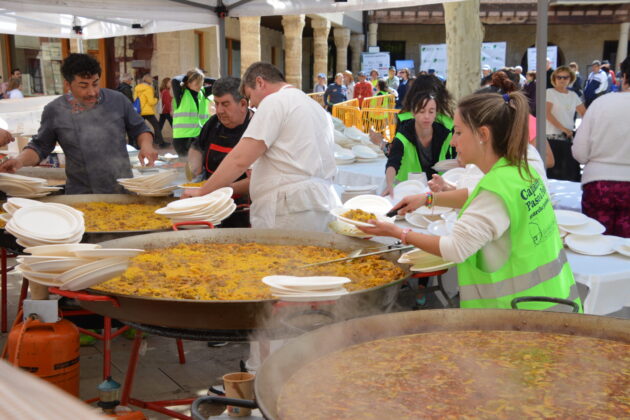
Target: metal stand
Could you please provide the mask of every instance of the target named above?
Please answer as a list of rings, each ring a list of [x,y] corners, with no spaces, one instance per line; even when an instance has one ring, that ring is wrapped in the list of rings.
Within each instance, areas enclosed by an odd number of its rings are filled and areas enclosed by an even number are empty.
[[[426,278],[434,276],[438,277],[437,278],[437,285],[425,288],[423,291],[426,295],[426,293],[440,291],[447,303],[447,308],[454,308],[455,304],[445,291],[442,280],[442,275],[446,273],[449,269],[446,269],[433,272],[418,272],[411,275],[412,278]]]
[[[8,278],[8,272],[13,270],[15,268],[13,266],[9,267],[7,265],[7,261],[9,257],[14,257],[17,255],[9,252],[3,246],[0,250],[1,280],[1,295],[0,299],[1,315],[1,321],[0,329],[2,333],[6,333],[8,331],[7,324],[7,317],[8,305],[7,296],[8,284],[7,286]]]

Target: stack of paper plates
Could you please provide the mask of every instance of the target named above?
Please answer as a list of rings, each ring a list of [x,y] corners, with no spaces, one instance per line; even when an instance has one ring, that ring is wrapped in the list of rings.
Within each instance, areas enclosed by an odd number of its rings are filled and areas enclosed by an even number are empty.
[[[82,212],[76,210],[69,206],[57,203],[43,203],[31,204],[32,200],[24,201],[16,201],[19,199],[10,199],[3,207],[9,214],[2,216],[7,222],[5,226],[6,231],[15,236],[18,244],[25,247],[49,244],[70,244],[80,242],[85,230],[85,226]]]
[[[145,175],[132,178],[124,178],[116,180],[128,190],[144,196],[166,196],[171,195],[174,190],[178,188],[176,185],[169,185],[177,178],[177,172],[174,170],[165,170],[149,175]]]
[[[28,197],[33,198],[46,196],[52,192],[60,190],[62,187],[56,187],[48,186],[46,180],[41,178],[30,177],[14,174],[0,173],[0,189],[8,195],[16,197]]]
[[[217,225],[232,214],[236,208],[236,205],[231,197],[233,193],[232,187],[225,187],[206,195],[171,202],[166,206],[155,211],[156,214],[162,215],[171,219],[173,223],[193,221],[205,221]],[[200,225],[191,225],[190,228],[204,227]]]
[[[398,261],[399,263],[408,264],[412,264],[411,271],[420,272],[430,272],[444,269],[456,265],[452,262],[446,261],[440,257],[434,255],[420,249],[415,249],[402,255]]]
[[[343,121],[340,119],[335,117],[331,117],[333,122],[333,127],[334,125],[335,130],[343,131],[345,129],[345,125]]]
[[[452,169],[459,168],[460,166],[457,160],[458,159],[448,159],[437,162],[433,167],[433,169],[439,172],[444,172]]]
[[[565,238],[566,245],[573,251],[584,255],[599,256],[608,255],[614,253],[623,242],[623,238],[615,236],[603,235],[586,235],[568,234]]]
[[[405,197],[411,195],[415,195],[423,193],[428,191],[428,187],[420,181],[416,180],[407,180],[395,185],[394,190],[394,202],[399,202]]]
[[[335,151],[334,155],[336,164],[339,165],[344,165],[352,163],[355,161],[355,155],[351,150],[342,148],[342,150],[340,151]]]
[[[271,287],[272,294],[281,300],[303,302],[336,300],[349,292],[342,286],[352,280],[345,277],[317,276],[309,277],[279,276],[268,276],[262,279],[263,283]]]
[[[376,160],[382,157],[374,150],[366,145],[357,145],[352,147],[352,150],[356,157],[358,162],[371,162]]]
[[[364,144],[371,144],[371,142],[368,134],[365,133],[355,127],[346,127],[343,132],[344,132],[345,136],[352,140],[357,141],[359,141]]]
[[[122,249],[102,248],[98,245],[92,244],[60,244],[30,247],[24,250],[32,255],[18,257],[18,269],[28,280],[47,286],[54,286],[66,290],[81,290],[118,276],[126,270],[132,257],[141,253],[143,249]]]

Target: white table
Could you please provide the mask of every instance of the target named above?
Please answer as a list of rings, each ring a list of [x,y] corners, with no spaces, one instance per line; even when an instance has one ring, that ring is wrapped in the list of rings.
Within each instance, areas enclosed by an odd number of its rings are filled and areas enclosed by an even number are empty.
[[[548,181],[549,185],[549,191],[554,208],[581,212],[581,200],[582,196],[581,183],[569,181],[551,179]]]

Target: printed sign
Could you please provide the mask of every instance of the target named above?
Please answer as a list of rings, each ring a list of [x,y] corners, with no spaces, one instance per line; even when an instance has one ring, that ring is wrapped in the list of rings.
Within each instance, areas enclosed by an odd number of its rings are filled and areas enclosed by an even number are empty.
[[[446,78],[448,73],[447,56],[447,44],[426,44],[420,46],[420,70],[423,71],[435,70],[437,75]],[[488,42],[482,44],[480,55],[481,65],[488,64],[494,70],[505,67],[505,62],[507,42]]]
[[[379,77],[388,77],[388,72],[390,60],[390,56],[389,52],[381,52],[379,53],[361,53],[361,70],[369,75],[370,71],[376,69],[379,73]]]
[[[534,47],[532,48],[528,48],[527,53],[527,70],[536,70],[536,48]],[[557,66],[557,46],[547,46],[547,56],[551,61],[551,67],[555,69]]]

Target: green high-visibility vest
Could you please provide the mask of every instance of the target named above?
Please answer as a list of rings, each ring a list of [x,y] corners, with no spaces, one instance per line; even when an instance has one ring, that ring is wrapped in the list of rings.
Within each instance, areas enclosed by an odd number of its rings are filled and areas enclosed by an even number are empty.
[[[424,172],[421,164],[419,158],[416,145],[407,139],[401,132],[397,132],[395,138],[400,140],[403,145],[403,155],[400,167],[395,178],[398,182],[407,181],[409,172]],[[450,133],[442,145],[438,159],[440,161],[445,160],[446,156],[450,149],[451,134]]]
[[[185,89],[181,99],[178,105],[174,110],[173,117],[173,138],[182,138],[195,137],[199,135],[202,127],[210,117],[208,109],[209,101],[205,95],[205,87],[198,92],[198,107],[189,89]]]
[[[509,231],[511,247],[508,259],[501,268],[493,272],[487,272],[482,269],[482,255],[480,250],[462,263],[458,264],[458,280],[460,291],[460,307],[465,308],[497,308],[510,309],[512,300],[517,297],[541,296],[568,299],[581,305],[576,285],[563,248],[555,215],[544,182],[531,167],[532,179],[523,170],[523,178],[519,173],[518,168],[509,164],[505,158],[501,158],[481,180],[464,205],[459,214],[460,218],[471,202],[482,190],[491,191],[502,199],[508,211],[510,222]],[[519,309],[566,311],[572,310],[568,306],[545,302],[531,302],[519,304]]]
[[[453,131],[452,130],[454,126],[453,119],[447,115],[441,113],[437,113],[435,121],[441,124],[449,130]],[[398,113],[398,120],[401,122],[415,118],[412,112],[406,111],[408,112],[404,112]],[[448,137],[452,136],[452,134]]]

